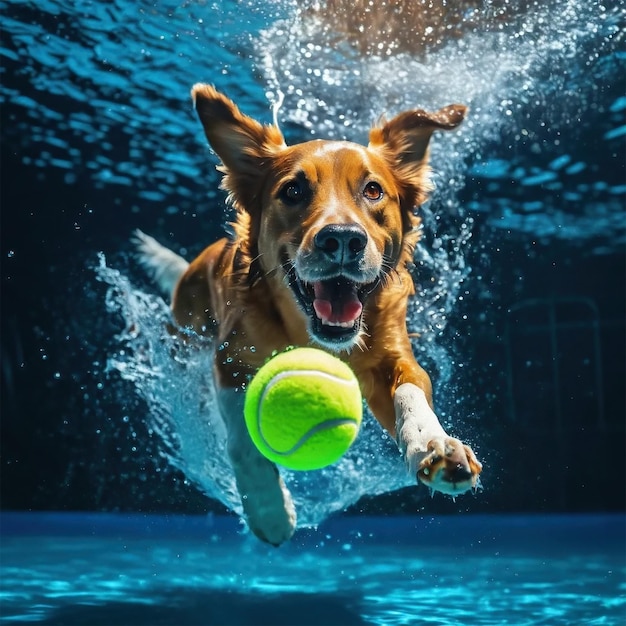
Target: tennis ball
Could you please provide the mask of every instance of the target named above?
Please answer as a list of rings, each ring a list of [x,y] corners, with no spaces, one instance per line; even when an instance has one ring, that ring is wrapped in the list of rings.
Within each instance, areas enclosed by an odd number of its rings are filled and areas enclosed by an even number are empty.
[[[272,461],[292,470],[312,470],[322,468],[339,460],[357,437],[362,417],[362,400],[358,383],[350,367],[339,359],[321,350],[310,348],[295,348],[279,354],[262,366],[249,384],[245,397],[244,412],[247,428],[254,443],[262,454]]]

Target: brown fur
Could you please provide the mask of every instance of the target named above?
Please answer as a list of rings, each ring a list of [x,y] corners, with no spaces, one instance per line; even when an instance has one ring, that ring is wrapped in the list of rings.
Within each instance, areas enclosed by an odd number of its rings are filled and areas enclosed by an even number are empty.
[[[454,129],[465,116],[465,106],[452,105],[432,114],[419,110],[404,112],[372,129],[368,147],[345,142],[312,141],[287,147],[278,128],[263,125],[242,114],[230,100],[209,85],[196,85],[191,93],[209,143],[222,160],[223,184],[236,211],[233,237],[221,239],[207,248],[191,263],[173,291],[173,313],[178,324],[215,340],[222,348],[216,352],[215,375],[219,390],[235,388],[255,373],[271,354],[287,347],[311,345],[334,351],[353,368],[371,411],[409,457],[406,464],[428,485],[439,472],[440,489],[457,494],[476,484],[481,467],[469,448],[446,436],[438,422],[419,425],[396,396],[397,388],[407,383],[421,390],[432,408],[431,380],[414,358],[406,327],[407,303],[415,288],[406,265],[412,262],[414,246],[418,242],[420,221],[414,211],[429,193],[428,145],[433,131]],[[344,244],[333,235],[327,247],[320,246],[318,235],[328,225],[331,229],[347,229],[351,235],[343,256],[354,253],[357,259],[352,263],[358,287],[367,282],[369,295],[359,293],[363,309],[354,331],[331,328],[298,300],[291,285],[298,271],[309,275],[344,273],[335,248]],[[264,529],[262,508],[280,508],[281,492],[274,493],[271,505],[248,505],[247,516],[258,536],[277,544],[288,534]],[[233,436],[230,445],[241,494],[249,492],[250,449],[242,453],[240,440]],[[420,439],[431,428],[430,444]],[[395,432],[399,423],[404,433]]]
[[[305,317],[286,287],[280,260],[272,248],[282,240],[293,239],[298,242],[311,234],[306,231],[307,223],[313,223],[322,206],[323,196],[310,206],[304,221],[272,216],[272,196],[284,177],[317,141],[288,148],[276,127],[264,126],[245,116],[229,101],[210,86],[197,85],[192,92],[208,139],[223,162],[223,185],[237,211],[234,240],[222,239],[204,250],[182,278],[175,293],[173,309],[177,321],[203,335],[209,335],[230,344],[223,354],[228,362],[216,364],[221,384],[234,385],[233,371],[254,373],[273,352],[294,345],[310,345]],[[414,293],[413,282],[406,268],[418,239],[420,219],[414,215],[414,208],[425,200],[430,189],[427,160],[428,143],[433,130],[453,128],[464,119],[465,107],[454,105],[432,115],[419,111],[406,112],[370,132],[369,157],[395,196],[380,211],[385,213],[384,230],[373,215],[334,216],[333,220],[361,219],[369,235],[378,237],[377,247],[392,247],[393,273],[369,298],[364,316],[368,331],[364,346],[342,354],[357,374],[369,406],[385,428],[394,436],[393,392],[400,383],[413,382],[423,389],[432,403],[429,377],[415,361],[405,328],[407,298]],[[334,177],[336,163],[329,160],[314,162],[324,178]],[[362,175],[357,164],[342,163],[346,179],[357,179]],[[261,220],[269,222],[266,232],[261,233]],[[244,349],[251,344],[256,348],[254,353]]]

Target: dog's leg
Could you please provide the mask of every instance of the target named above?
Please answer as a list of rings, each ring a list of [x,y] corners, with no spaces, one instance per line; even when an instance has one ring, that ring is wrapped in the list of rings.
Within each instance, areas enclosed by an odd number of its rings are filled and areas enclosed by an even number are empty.
[[[396,439],[411,475],[416,475],[419,480],[435,490],[452,495],[457,495],[477,486],[479,476],[482,466],[469,446],[463,444],[457,439],[448,436],[430,406],[422,389],[411,383],[404,383],[395,390],[394,403],[396,419]]]
[[[250,438],[243,416],[243,407],[244,393],[240,390],[224,389],[219,391],[218,395],[221,414],[226,423],[228,438],[228,451],[235,475],[237,485],[248,525],[255,535],[264,541],[277,546],[290,538],[296,528],[296,513],[291,496],[275,465],[259,452]]]

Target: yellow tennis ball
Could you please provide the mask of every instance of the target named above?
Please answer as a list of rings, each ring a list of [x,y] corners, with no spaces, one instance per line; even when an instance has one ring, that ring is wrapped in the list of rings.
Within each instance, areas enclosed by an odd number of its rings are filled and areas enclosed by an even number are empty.
[[[357,437],[362,417],[362,400],[358,382],[349,366],[339,359],[321,350],[310,348],[295,348],[279,354],[268,361],[251,380],[246,393],[244,409],[245,420],[252,440],[262,454],[272,461],[292,470],[318,470],[339,460]]]

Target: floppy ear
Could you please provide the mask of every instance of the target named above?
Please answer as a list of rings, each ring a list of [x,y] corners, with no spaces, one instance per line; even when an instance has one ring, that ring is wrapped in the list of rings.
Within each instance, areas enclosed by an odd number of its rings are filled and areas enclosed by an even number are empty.
[[[286,146],[282,135],[277,127],[264,125],[243,114],[233,102],[210,85],[196,83],[191,92],[194,105],[204,129],[208,142],[221,160],[223,165],[217,168],[225,174],[222,181],[222,187],[229,192],[230,198],[238,208],[250,211],[261,190],[263,178],[264,165],[272,155],[282,151]]]
[[[467,109],[464,105],[452,104],[432,114],[422,110],[406,111],[370,131],[368,148],[377,151],[386,160],[394,173],[400,187],[402,199],[407,210],[411,211],[426,200],[428,193],[433,188],[429,180],[428,154],[429,142],[434,130],[453,130],[463,121]]]

